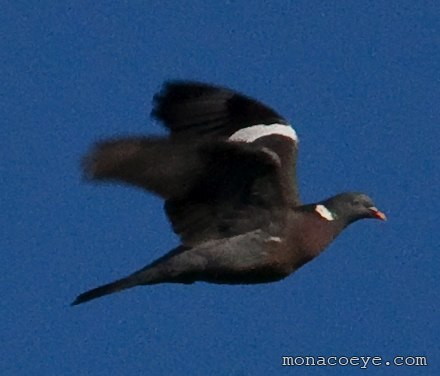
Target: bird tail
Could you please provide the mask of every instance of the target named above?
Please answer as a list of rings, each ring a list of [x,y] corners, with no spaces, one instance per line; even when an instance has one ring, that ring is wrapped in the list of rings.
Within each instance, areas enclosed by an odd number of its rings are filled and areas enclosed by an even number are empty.
[[[89,301],[103,296],[121,291],[135,286],[139,284],[137,279],[130,276],[98,287],[85,292],[79,295],[71,304],[72,306],[84,303]]]
[[[118,292],[140,285],[149,285],[164,282],[173,282],[177,280],[179,270],[177,270],[177,275],[170,275],[167,267],[163,267],[167,264],[168,260],[188,249],[186,246],[178,246],[150,264],[135,272],[123,278],[87,291],[79,295],[71,304],[72,306],[84,303],[97,298],[110,294]]]

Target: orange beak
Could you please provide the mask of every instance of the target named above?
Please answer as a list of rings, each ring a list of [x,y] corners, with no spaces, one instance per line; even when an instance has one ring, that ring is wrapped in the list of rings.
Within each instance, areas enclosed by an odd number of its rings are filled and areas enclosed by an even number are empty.
[[[386,221],[387,219],[386,215],[382,212],[380,211],[375,207],[370,207],[369,209],[373,217],[379,219],[383,221]]]

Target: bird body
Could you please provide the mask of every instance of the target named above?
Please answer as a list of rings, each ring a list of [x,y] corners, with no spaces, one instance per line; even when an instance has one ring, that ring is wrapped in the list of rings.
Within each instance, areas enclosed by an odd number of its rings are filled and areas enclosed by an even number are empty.
[[[194,82],[170,82],[155,98],[153,115],[164,123],[171,135],[165,137],[147,137],[119,139],[101,142],[86,157],[83,164],[86,176],[95,181],[120,181],[140,187],[165,199],[165,210],[175,232],[180,236],[182,244],[162,257],[129,276],[81,294],[72,304],[79,304],[98,297],[139,285],[148,285],[160,283],[191,283],[198,281],[225,284],[249,284],[273,282],[284,278],[315,257],[350,223],[363,218],[385,219],[385,215],[376,208],[369,197],[361,193],[343,193],[318,203],[301,205],[296,180],[296,161],[298,142],[296,133],[281,116],[263,104],[228,89]]]

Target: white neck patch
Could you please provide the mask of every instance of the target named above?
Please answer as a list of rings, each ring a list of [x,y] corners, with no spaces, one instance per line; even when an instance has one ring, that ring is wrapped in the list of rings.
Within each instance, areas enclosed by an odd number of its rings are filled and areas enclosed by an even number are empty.
[[[298,143],[298,138],[296,132],[290,125],[279,124],[275,124],[265,125],[261,124],[259,125],[255,125],[245,128],[239,130],[233,134],[229,137],[229,141],[237,141],[250,143],[262,137],[272,135],[281,135],[291,139],[294,143]]]
[[[320,216],[328,221],[332,221],[336,219],[334,215],[323,205],[319,204],[320,205],[316,205],[315,210]]]

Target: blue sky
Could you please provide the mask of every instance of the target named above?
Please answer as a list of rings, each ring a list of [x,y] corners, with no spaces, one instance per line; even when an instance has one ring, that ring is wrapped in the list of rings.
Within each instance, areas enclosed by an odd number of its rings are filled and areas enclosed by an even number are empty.
[[[440,357],[438,272],[439,268],[439,66],[439,4],[427,1],[331,2],[300,0],[296,1],[3,1],[0,19],[2,84],[0,88],[2,128],[0,141],[2,210],[0,225],[2,230],[0,259],[2,295],[0,334],[3,346],[0,364],[1,375],[180,375],[355,374],[396,375],[438,375]],[[179,244],[163,213],[161,200],[133,188],[114,185],[90,185],[81,180],[79,160],[95,140],[120,135],[162,133],[161,126],[149,119],[151,99],[164,80],[176,78],[200,80],[230,86],[270,104],[292,122],[300,137],[299,178],[303,202],[312,202],[346,190],[366,191],[389,217],[389,222],[361,221],[350,227],[319,257],[282,282],[257,286],[166,285],[138,288],[76,307],[68,305],[78,293],[132,272]],[[428,357],[428,368],[372,366],[366,371],[357,367],[281,368],[281,355],[309,355],[382,356],[386,361],[397,355],[423,355]]]

